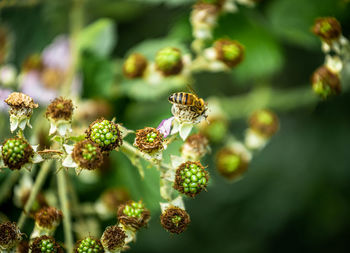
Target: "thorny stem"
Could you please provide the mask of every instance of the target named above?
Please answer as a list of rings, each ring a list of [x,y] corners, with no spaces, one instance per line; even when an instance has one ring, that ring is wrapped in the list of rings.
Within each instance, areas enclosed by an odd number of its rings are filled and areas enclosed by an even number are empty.
[[[44,182],[50,170],[50,165],[51,167],[52,160],[46,160],[48,161],[44,162],[42,166],[36,179],[30,194],[29,198],[26,203],[24,209],[21,214],[17,224],[18,224],[19,229],[22,229],[25,223],[27,216],[29,213],[35,200],[37,195],[41,189]]]
[[[66,171],[63,169],[57,173],[58,185],[58,193],[61,207],[63,214],[63,225],[64,229],[65,243],[67,248],[67,252],[72,253],[73,251],[73,237],[71,223],[71,216],[69,204],[67,187],[66,178]]]

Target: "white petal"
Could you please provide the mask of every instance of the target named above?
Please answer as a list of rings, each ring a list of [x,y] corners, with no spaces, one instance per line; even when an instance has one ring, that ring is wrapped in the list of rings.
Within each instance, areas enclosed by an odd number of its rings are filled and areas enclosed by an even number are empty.
[[[30,128],[32,128],[32,124],[31,126],[30,121],[29,117],[26,121],[26,125]]]
[[[183,203],[183,198],[180,196],[178,196],[178,197],[174,199],[174,200],[169,203],[172,205],[178,207],[185,210],[184,201]]]
[[[36,152],[39,146],[40,145],[32,145],[33,150]]]
[[[170,157],[171,161],[171,164],[172,168],[176,169],[177,168],[183,163],[187,161],[183,158],[178,156],[171,155]]]
[[[163,179],[170,181],[170,182],[174,182],[175,180],[176,170],[174,169],[170,169],[166,171],[163,175]]]
[[[120,125],[118,125],[118,129],[120,130],[122,138],[126,137],[129,133],[133,133],[134,131],[128,129]]]
[[[74,162],[74,161],[71,155],[68,155],[64,160],[62,164],[62,166],[70,168],[75,168],[79,166]]]
[[[173,126],[171,131],[171,135],[175,134],[175,133],[179,132],[180,124],[176,118],[173,120]]]
[[[51,122],[50,126],[49,135],[53,135],[56,131],[57,130],[57,126],[53,123]]]
[[[185,141],[190,133],[192,129],[193,125],[191,124],[183,123],[180,128],[180,137]]]
[[[19,123],[17,118],[13,117],[10,117],[10,128],[11,132],[14,132],[17,128]]]
[[[35,153],[32,159],[32,163],[39,163],[45,160],[39,155],[40,154]]]
[[[62,123],[58,125],[57,130],[59,134],[59,135],[64,136],[68,133],[66,132],[72,132],[71,125],[70,123]]]
[[[167,209],[171,206],[170,205],[168,202],[160,202],[161,211],[162,213]]]
[[[25,170],[31,171],[32,167],[33,167],[33,163],[27,163],[23,165],[22,168],[27,169]]]
[[[63,145],[66,152],[66,153],[71,154],[73,152],[74,146],[75,145],[69,145],[65,144]]]
[[[269,139],[267,139],[251,130],[252,129],[248,129],[245,135],[245,145],[250,149],[259,149],[263,148],[266,144],[268,140]]]
[[[24,130],[27,124],[27,122],[30,120],[27,118],[25,119],[23,119],[19,121],[19,123],[18,127],[22,130]]]

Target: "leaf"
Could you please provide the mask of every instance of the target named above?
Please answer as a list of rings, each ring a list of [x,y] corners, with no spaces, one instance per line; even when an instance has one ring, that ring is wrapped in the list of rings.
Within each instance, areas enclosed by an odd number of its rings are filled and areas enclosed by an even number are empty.
[[[116,42],[116,37],[114,32],[115,30],[115,26],[112,20],[106,19],[99,19],[82,30],[78,36],[77,40],[78,46],[82,51],[86,50],[94,53],[99,56],[106,56],[110,54]]]

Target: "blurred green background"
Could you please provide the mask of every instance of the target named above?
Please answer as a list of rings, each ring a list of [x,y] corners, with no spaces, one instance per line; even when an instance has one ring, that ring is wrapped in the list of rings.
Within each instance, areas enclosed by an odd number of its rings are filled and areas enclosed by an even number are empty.
[[[255,155],[245,177],[236,183],[229,183],[216,172],[213,158],[220,145],[212,145],[212,153],[205,160],[211,174],[211,184],[207,193],[203,193],[193,200],[186,201],[186,207],[191,217],[192,223],[186,232],[178,236],[169,235],[159,224],[159,213],[158,172],[153,168],[146,170],[145,180],[141,179],[136,170],[122,153],[111,154],[111,169],[92,185],[76,182],[81,202],[94,201],[107,186],[125,186],[135,199],[142,198],[153,212],[149,227],[139,232],[137,241],[128,252],[233,252],[241,253],[286,252],[349,252],[350,220],[350,161],[349,156],[350,130],[350,93],[345,93],[329,101],[312,100],[308,105],[291,110],[275,108],[280,118],[280,129],[265,149]],[[342,23],[344,36],[350,37],[350,3],[345,0],[265,0],[253,9],[240,6],[238,13],[221,16],[214,38],[227,37],[239,40],[246,48],[246,60],[230,73],[200,73],[195,76],[195,88],[200,97],[236,97],[250,92],[260,87],[272,87],[288,93],[293,88],[310,87],[309,79],[313,71],[323,63],[324,56],[320,49],[321,43],[310,31],[315,18],[321,16],[334,16]],[[120,77],[122,59],[136,49],[150,57],[161,47],[175,45],[188,49],[192,39],[189,15],[194,1],[184,0],[131,0],[127,1],[109,0],[87,0],[83,11],[86,25],[102,19],[103,33],[86,35],[89,42],[82,54],[80,69],[83,75],[83,98],[102,98],[110,103],[118,122],[131,129],[138,129],[148,126],[157,126],[162,119],[169,117],[171,108],[166,99],[170,90],[156,96],[144,95],[149,89],[140,91],[124,86],[137,84],[122,81]],[[72,4],[69,0],[51,0],[40,2],[31,6],[1,8],[1,21],[11,29],[15,40],[12,61],[19,68],[29,54],[39,52],[59,34],[69,33],[69,14]],[[243,137],[248,115],[243,115],[230,121],[230,132],[239,138]],[[1,205],[1,211],[15,221],[20,211],[9,201]],[[5,124],[7,115],[1,114],[1,126]],[[176,142],[171,151],[177,152],[180,142]],[[111,41],[103,48],[98,45],[107,40]],[[8,135],[3,126],[2,137]],[[107,225],[116,221],[112,220],[101,224]],[[244,108],[231,108],[238,112]],[[349,85],[345,78],[343,86]],[[100,35],[103,39],[97,40]]]

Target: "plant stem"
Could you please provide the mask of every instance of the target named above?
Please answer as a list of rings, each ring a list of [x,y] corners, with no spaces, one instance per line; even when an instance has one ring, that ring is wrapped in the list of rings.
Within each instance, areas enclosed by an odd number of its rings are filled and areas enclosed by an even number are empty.
[[[20,175],[20,172],[18,171],[11,171],[6,177],[0,188],[0,203],[1,203],[8,197],[9,197],[12,187],[16,182]]]
[[[63,221],[64,231],[65,243],[67,248],[67,252],[72,253],[73,251],[73,237],[71,223],[71,215],[69,205],[67,186],[66,179],[66,172],[63,168],[57,173],[58,181],[58,192],[60,203],[61,208],[63,213]]]
[[[29,198],[26,203],[24,209],[21,214],[17,224],[18,224],[19,229],[22,229],[25,223],[27,216],[29,213],[35,200],[37,195],[41,189],[44,182],[50,170],[50,165],[51,167],[52,160],[46,160],[48,161],[44,162],[42,166],[36,179],[30,194]]]

